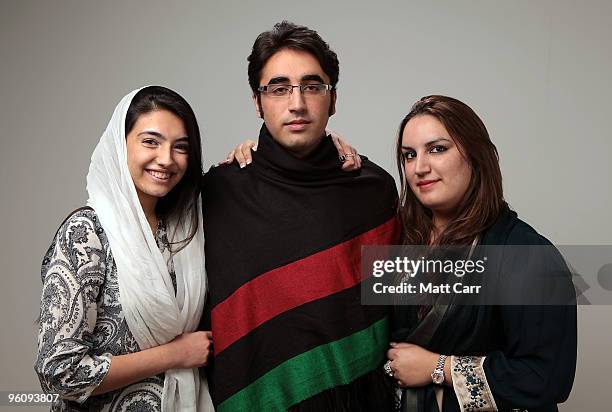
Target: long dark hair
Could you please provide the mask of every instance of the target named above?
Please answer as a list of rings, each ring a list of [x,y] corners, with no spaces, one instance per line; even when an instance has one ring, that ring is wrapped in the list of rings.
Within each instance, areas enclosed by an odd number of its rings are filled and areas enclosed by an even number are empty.
[[[490,139],[484,123],[468,105],[454,98],[438,95],[430,95],[422,98],[414,104],[400,124],[396,147],[397,166],[401,182],[399,213],[403,226],[404,244],[425,245],[431,243],[439,245],[469,245],[475,237],[493,224],[506,204],[503,197],[502,180],[497,149]],[[420,203],[406,181],[402,151],[402,139],[405,127],[410,120],[418,115],[431,115],[442,123],[471,167],[472,173],[469,186],[457,208],[454,217],[446,227],[431,240],[434,228],[431,211]]]
[[[134,96],[126,114],[125,127],[126,136],[132,129],[139,116],[157,110],[167,110],[179,117],[182,121],[186,130],[189,144],[187,169],[182,179],[167,195],[159,199],[156,205],[156,213],[161,219],[177,221],[177,226],[187,224],[190,229],[186,238],[172,243],[172,253],[176,253],[186,246],[195,236],[199,224],[198,199],[200,195],[200,184],[203,173],[201,161],[201,143],[200,132],[194,112],[185,99],[173,90],[160,86],[150,86],[142,89]]]

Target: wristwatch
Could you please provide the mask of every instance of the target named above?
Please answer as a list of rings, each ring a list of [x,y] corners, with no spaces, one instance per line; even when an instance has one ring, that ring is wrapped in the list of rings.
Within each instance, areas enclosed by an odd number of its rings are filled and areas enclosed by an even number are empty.
[[[436,365],[436,367],[431,374],[432,380],[434,384],[440,385],[444,383],[444,367],[447,356],[448,355],[440,355],[439,359]]]

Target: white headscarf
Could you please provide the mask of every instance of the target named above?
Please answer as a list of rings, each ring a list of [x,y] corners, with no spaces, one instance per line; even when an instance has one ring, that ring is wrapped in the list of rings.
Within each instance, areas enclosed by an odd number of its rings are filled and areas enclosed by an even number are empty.
[[[128,168],[125,127],[126,114],[132,99],[140,89],[131,92],[119,102],[106,129],[93,153],[87,179],[88,203],[95,211],[106,234],[116,263],[121,307],[129,328],[141,350],[167,343],[180,334],[196,330],[200,320],[206,293],[206,281],[204,261],[204,238],[201,218],[196,234],[190,243],[173,256],[177,287],[176,295],[165,259],[160,251],[140,203]],[[201,378],[197,368],[189,369],[175,369],[166,371],[162,399],[162,411],[214,411],[206,380]],[[176,234],[170,241],[184,239],[189,231],[189,227],[177,227],[176,222],[166,222],[169,234]],[[198,199],[198,212],[201,216],[201,201]],[[187,223],[191,219],[182,219]]]

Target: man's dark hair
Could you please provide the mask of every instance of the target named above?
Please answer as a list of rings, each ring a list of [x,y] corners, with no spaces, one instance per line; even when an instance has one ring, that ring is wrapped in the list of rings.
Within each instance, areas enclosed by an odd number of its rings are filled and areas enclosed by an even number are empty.
[[[248,59],[248,73],[249,83],[254,95],[259,95],[258,89],[262,70],[267,61],[277,52],[284,49],[300,50],[311,54],[316,57],[323,70],[330,78],[331,85],[335,87],[338,81],[339,75],[339,62],[336,54],[323,39],[319,36],[317,32],[304,26],[297,25],[291,22],[285,21],[275,24],[273,29],[262,33],[258,36],[253,46],[252,51]]]

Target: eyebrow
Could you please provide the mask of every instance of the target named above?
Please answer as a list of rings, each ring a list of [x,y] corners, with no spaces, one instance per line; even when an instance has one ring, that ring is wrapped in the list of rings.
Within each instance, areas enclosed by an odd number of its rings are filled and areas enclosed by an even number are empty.
[[[301,81],[317,81],[321,83],[324,83],[324,81],[322,77],[316,74],[309,74],[311,75],[306,75],[301,78]]]
[[[284,76],[277,76],[279,77],[275,77],[269,80],[268,84],[278,84],[287,83],[289,82],[289,78]]]
[[[156,131],[152,130],[145,130],[141,132],[136,136],[140,136],[146,134],[154,136],[160,138],[164,140],[167,140],[167,138],[162,134]],[[188,141],[188,137],[186,136],[176,139],[176,141]]]
[[[156,131],[152,130],[145,130],[141,132],[136,136],[140,136],[146,134],[154,136],[160,138],[164,140],[167,140],[165,136],[162,134]]]
[[[301,82],[310,81],[317,81],[321,83],[325,83],[324,82],[323,78],[319,75],[315,74],[307,74],[309,75],[304,75],[300,80]],[[290,81],[289,77],[283,76],[277,76],[269,80],[268,84],[282,84],[289,83]]]
[[[452,141],[448,139],[443,137],[439,137],[426,143],[425,146],[428,148],[442,141],[450,142]],[[415,150],[411,147],[402,145],[401,148],[404,150]]]

